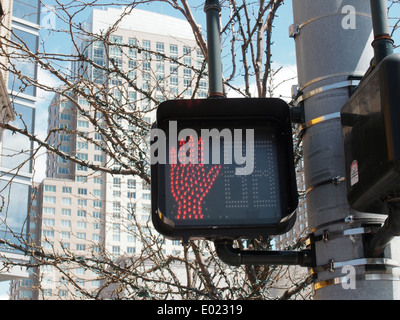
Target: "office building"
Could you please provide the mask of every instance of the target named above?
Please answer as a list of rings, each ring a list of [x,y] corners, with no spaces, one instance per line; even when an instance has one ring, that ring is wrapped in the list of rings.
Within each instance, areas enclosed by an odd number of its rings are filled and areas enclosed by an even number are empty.
[[[2,211],[0,215],[0,238],[13,244],[25,246],[30,220],[29,216],[31,204],[32,178],[32,162],[31,158],[33,142],[21,135],[15,134],[7,130],[2,133],[0,160],[0,190],[2,197]],[[5,71],[0,72],[2,80],[0,87],[2,106],[2,121],[8,121],[17,127],[26,129],[33,134],[35,125],[35,114],[36,88],[23,82],[17,73],[21,72],[23,76],[28,76],[35,79],[37,75],[37,65],[27,59],[17,58],[15,56],[10,59],[9,72]],[[6,25],[0,29],[0,34],[17,41],[22,40],[34,53],[38,49],[40,10],[40,0],[16,0],[12,1],[2,0],[1,4],[3,13],[2,21]],[[0,245],[0,263],[9,260],[22,263],[28,260],[20,251],[11,248],[7,245]],[[28,276],[27,269],[19,267],[14,267],[10,269],[6,268],[0,270],[0,282]],[[1,65],[6,65],[7,48],[2,48],[4,53],[0,59]],[[12,29],[12,33],[10,35],[8,29]],[[9,99],[5,96],[5,92],[9,95]]]
[[[145,237],[153,233],[150,218],[150,190],[146,182],[137,177],[103,173],[75,163],[55,153],[48,153],[46,177],[37,188],[37,200],[36,211],[39,217],[31,231],[36,230],[36,241],[46,252],[83,258],[104,255],[122,263],[146,251]],[[110,36],[106,43],[90,36],[78,43],[78,47],[85,56],[101,68],[87,62],[76,62],[71,67],[71,72],[78,80],[82,77],[91,82],[93,86],[84,89],[89,91],[96,90],[101,94],[109,95],[110,99],[126,112],[138,115],[149,125],[153,122],[155,103],[146,97],[150,94],[157,101],[179,98],[206,97],[208,92],[207,81],[202,78],[196,87],[193,80],[198,77],[194,70],[203,67],[204,58],[198,49],[191,29],[186,21],[146,11],[135,9],[119,23]],[[111,160],[102,147],[106,140],[97,129],[97,125],[101,125],[102,117],[101,112],[96,125],[86,118],[84,112],[95,112],[94,106],[75,92],[68,92],[68,97],[56,94],[49,107],[48,128],[57,132],[50,136],[49,144],[56,146],[65,153],[90,164],[105,165],[118,169],[122,164]],[[44,265],[37,269],[28,280],[14,284],[13,291],[16,299],[19,291],[29,286],[33,289],[30,298],[37,299],[84,299],[85,295],[77,289],[76,284],[89,293],[96,292],[103,284],[97,273],[86,269],[77,263],[59,264],[59,267]],[[99,34],[114,24],[122,14],[123,9],[94,9],[84,26],[88,34]],[[282,235],[277,246],[290,246],[294,233],[306,231],[306,203],[302,200],[298,210],[298,225],[287,234]],[[180,241],[163,240],[162,250],[167,254],[178,255],[183,254]],[[122,127],[127,135],[137,129],[124,118],[110,111],[113,120]],[[102,68],[116,68],[121,69],[130,81],[119,75],[111,76]],[[109,297],[114,297],[110,291],[106,291]],[[27,293],[20,298],[29,297]],[[300,188],[302,181],[297,181]],[[74,284],[68,278],[75,280]]]
[[[140,177],[103,173],[73,162],[55,153],[48,153],[46,168],[46,178],[37,186],[37,201],[36,210],[40,219],[31,231],[36,231],[36,244],[41,245],[46,252],[83,258],[87,257],[106,256],[117,261],[123,261],[126,257],[139,256],[147,250],[146,237],[153,233],[150,215],[150,187]],[[89,37],[79,44],[83,54],[100,66],[117,66],[128,76],[129,81],[118,75],[113,76],[87,62],[77,62],[72,65],[71,72],[78,79],[85,78],[93,85],[82,90],[93,90],[111,97],[112,103],[107,111],[121,128],[121,135],[137,132],[138,128],[112,110],[120,109],[140,117],[148,129],[155,117],[155,102],[148,98],[149,93],[157,101],[177,98],[206,97],[208,92],[207,81],[202,79],[194,93],[196,75],[194,69],[203,65],[204,58],[197,46],[191,29],[187,21],[136,9],[123,19],[110,36],[108,43]],[[55,95],[49,107],[48,130],[55,132],[50,135],[49,143],[65,153],[87,163],[111,167],[117,170],[122,164],[111,160],[103,148],[107,142],[98,129],[104,122],[103,116],[97,109],[96,124],[89,121],[85,114],[95,112],[94,106],[75,91],[67,91],[67,96]],[[70,263],[57,268],[53,266],[42,266],[31,275],[33,292],[30,296],[34,299],[76,299],[85,298],[67,278],[66,273],[88,292],[95,292],[102,285],[98,275],[76,264]],[[97,34],[113,25],[123,13],[123,9],[94,9],[84,26],[88,34]],[[179,241],[164,240],[162,249],[164,253],[177,255],[181,254],[182,247]],[[13,289],[17,298],[17,287],[21,288],[22,282]],[[145,137],[139,146],[146,148]]]

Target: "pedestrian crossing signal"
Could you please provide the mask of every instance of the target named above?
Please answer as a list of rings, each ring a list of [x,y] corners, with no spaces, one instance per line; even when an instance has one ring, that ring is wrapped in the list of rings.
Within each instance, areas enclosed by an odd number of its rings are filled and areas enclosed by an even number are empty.
[[[152,218],[155,229],[170,239],[208,239],[265,236],[287,232],[293,225],[295,218],[295,210],[298,204],[293,155],[292,135],[289,106],[281,99],[208,99],[204,100],[177,100],[162,102],[157,111],[157,120],[151,132]]]

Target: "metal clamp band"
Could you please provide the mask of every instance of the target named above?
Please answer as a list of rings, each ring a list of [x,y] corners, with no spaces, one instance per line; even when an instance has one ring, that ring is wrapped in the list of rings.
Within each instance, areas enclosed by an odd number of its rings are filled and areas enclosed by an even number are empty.
[[[361,259],[356,259],[352,260],[336,262],[337,261],[331,260],[329,263],[325,265],[314,267],[313,270],[315,272],[327,271],[328,270],[332,272],[339,268],[343,268],[345,266],[352,266],[373,265],[377,265],[395,268],[396,267],[400,267],[400,264],[396,261],[391,259],[385,258],[359,258]]]
[[[320,182],[313,186],[310,186],[305,192],[306,195],[310,192],[318,187],[329,184],[333,183],[331,184],[339,185],[340,183],[345,181],[345,178],[343,177],[338,176],[331,179],[324,181]]]
[[[328,80],[328,79],[341,78],[345,77],[345,78],[349,80],[352,79],[359,81],[364,77],[364,74],[360,74],[345,72],[340,72],[342,73],[331,74],[315,78],[309,81],[301,87],[298,91],[300,92],[304,92],[305,88],[315,83]]]
[[[321,93],[324,92],[335,89],[347,87],[352,86],[357,86],[360,82],[360,80],[349,80],[340,82],[332,84],[331,84],[314,89],[298,97],[295,102],[296,105],[301,102],[311,97]]]
[[[333,264],[334,268],[341,268],[348,265],[354,266],[367,265],[384,265],[388,267],[400,267],[400,264],[396,261],[392,259],[384,258],[359,258],[361,259],[357,259],[339,262],[334,262]]]
[[[334,119],[340,118],[341,116],[340,112],[335,112],[337,113],[328,114],[308,121],[302,125],[302,130],[304,130],[312,126],[322,122]]]
[[[391,274],[365,274],[364,276],[360,275],[356,277],[356,280],[361,281],[377,281],[375,280],[382,281],[400,281],[400,280],[399,276]],[[322,281],[314,284],[314,289],[315,291],[328,286],[340,284],[347,284],[349,280],[349,278],[345,276],[341,277],[339,277],[327,280]]]
[[[344,237],[348,237],[351,239],[352,236],[357,235],[367,234],[372,232],[372,228],[368,227],[360,227],[356,228],[348,229],[341,231],[329,232],[328,230],[324,231],[322,235],[316,236],[312,236],[310,239],[310,244],[318,241],[322,241],[326,242],[337,238]]]
[[[292,24],[289,28],[289,36],[293,38],[294,38],[300,33],[300,29],[313,22],[321,19],[333,16],[344,15],[348,14],[347,13],[339,12],[335,12],[337,13],[323,15],[314,17],[300,24]],[[354,14],[356,15],[363,16],[368,18],[372,18],[371,14],[366,13],[362,12],[355,12]]]
[[[296,101],[292,105],[297,105],[301,102],[311,97],[324,92],[335,89],[353,86],[356,87],[360,82],[360,80],[347,80],[349,81],[344,81],[320,87],[312,90],[298,97]],[[299,132],[300,138],[304,134],[304,130],[312,126],[322,122],[341,118],[340,112],[337,112],[325,115],[315,118],[304,123],[302,125],[300,133]]]
[[[371,225],[381,225],[385,222],[386,218],[386,216],[382,215],[376,215],[376,217],[355,217],[354,215],[350,215],[345,218],[327,222],[317,226],[309,230],[309,233],[312,234],[318,230],[334,225],[341,224],[348,224],[353,225],[357,223],[358,224]]]

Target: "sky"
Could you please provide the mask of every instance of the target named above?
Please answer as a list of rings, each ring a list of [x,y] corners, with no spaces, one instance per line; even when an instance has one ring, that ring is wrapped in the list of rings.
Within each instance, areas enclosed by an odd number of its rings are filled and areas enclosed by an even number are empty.
[[[292,2],[287,0],[278,10],[278,14],[274,22],[272,57],[273,63],[272,67],[275,69],[282,67],[274,79],[275,83],[280,83],[285,80],[291,79],[276,89],[275,96],[289,100],[291,93],[291,86],[297,84],[296,79],[297,71],[296,62],[295,43],[294,39],[289,37],[289,26],[293,23]],[[45,27],[50,26],[54,29],[65,29],[69,27],[59,20],[55,19],[55,15],[46,9],[42,10],[41,22],[43,29],[41,32],[41,43],[45,44],[46,51],[57,53],[69,52],[72,46],[70,38],[63,32],[47,32]],[[47,108],[54,94],[39,90],[38,95],[36,130],[36,134],[41,137],[46,136],[47,130]],[[172,9],[170,5],[157,2],[156,4],[152,3],[148,3],[138,7],[141,9],[172,16],[183,19],[183,15],[179,11]],[[45,165],[46,155],[43,149],[37,159],[35,164],[34,181],[39,182],[45,177]],[[203,5],[204,1],[193,0],[189,0],[189,4],[198,4],[193,13],[197,23],[201,25],[204,31],[206,28],[206,15],[203,9]],[[55,78],[39,69],[38,78],[47,83],[52,83],[56,84]],[[85,21],[91,11],[87,9],[78,14],[75,21]],[[400,17],[400,4],[396,4],[391,10],[390,16],[395,17]],[[223,61],[225,74],[230,73],[230,61]],[[43,0],[50,10],[54,4],[55,0]],[[98,5],[113,2],[109,0],[97,0]],[[254,83],[251,87],[252,93],[256,93]],[[222,20],[225,21],[230,17],[222,16]],[[119,4],[128,1],[124,1],[114,2]],[[392,25],[396,20],[391,20]],[[244,81],[238,77],[238,81]]]
[[[274,66],[285,66],[276,76],[277,84],[283,80],[292,78],[296,76],[295,55],[295,51],[294,40],[288,36],[289,25],[292,23],[292,12],[291,1],[286,1],[284,5],[279,9],[279,15],[275,21],[273,56]],[[46,27],[50,27],[54,29],[63,29],[68,27],[63,22],[55,18],[54,14],[49,11],[54,3],[54,0],[44,0],[49,9],[42,9],[41,22],[43,29],[40,33],[41,37],[40,43],[45,46],[47,52],[52,52],[56,53],[69,52],[72,47],[70,38],[64,32],[55,33],[46,31]],[[53,97],[53,93],[45,92],[39,89],[38,94],[36,129],[36,134],[40,137],[45,137],[47,133],[47,120],[48,105]],[[170,5],[157,3],[156,5],[151,3],[138,7],[141,9],[172,16],[183,19],[183,15],[179,12],[171,8]],[[35,162],[34,181],[41,182],[45,175],[45,167],[46,155],[44,150],[41,151]],[[192,11],[198,24],[200,24],[205,31],[206,27],[206,16],[202,5],[200,5]],[[277,96],[289,97],[291,85],[296,81],[294,80],[284,84],[277,89]],[[39,69],[38,78],[46,83],[57,83],[56,79],[51,75]],[[85,10],[77,16],[76,21],[85,21],[91,10]],[[196,3],[204,3],[197,0],[189,0],[189,4]],[[108,3],[111,1],[101,0],[96,3]],[[224,66],[229,67],[230,61]],[[223,16],[222,19],[230,19]],[[255,86],[253,91],[255,94]]]
[[[285,1],[284,5],[278,10],[278,15],[275,20],[273,38],[274,43],[273,52],[274,68],[282,66],[282,70],[277,74],[276,83],[288,79],[295,78],[297,73],[296,66],[295,41],[289,37],[289,27],[293,22],[292,5],[292,1]],[[46,135],[47,129],[47,108],[54,94],[39,90],[38,95],[36,127],[36,134],[42,137]],[[48,33],[44,28],[41,32],[41,39],[45,44],[47,52],[69,52],[71,47],[70,41],[66,36],[61,33]],[[175,10],[171,9],[169,5],[162,5],[159,3],[155,4],[149,4],[139,8],[163,14],[171,15],[178,18],[184,18],[181,14]],[[35,182],[40,182],[45,176],[45,151],[42,151],[36,162],[34,178]],[[43,28],[50,25],[55,28],[65,28],[62,22],[56,19],[50,12],[45,10],[42,14],[41,23]],[[286,98],[290,97],[290,90],[292,85],[296,83],[296,79],[287,82],[278,89],[276,94]],[[206,15],[203,10],[203,6],[199,6],[193,13],[197,22],[205,28],[206,19]],[[38,78],[47,83],[57,83],[53,77],[39,69]],[[0,282],[0,299],[7,299],[7,293],[9,289],[8,282]],[[398,4],[391,12],[391,16],[396,17],[400,17],[400,5]],[[79,19],[85,20],[89,13],[89,10],[79,14]],[[51,6],[55,0],[44,0],[45,3]],[[189,4],[196,3],[202,3],[205,1],[189,0]],[[108,3],[111,1],[103,0],[98,2]],[[393,24],[395,20],[391,20],[389,24]]]

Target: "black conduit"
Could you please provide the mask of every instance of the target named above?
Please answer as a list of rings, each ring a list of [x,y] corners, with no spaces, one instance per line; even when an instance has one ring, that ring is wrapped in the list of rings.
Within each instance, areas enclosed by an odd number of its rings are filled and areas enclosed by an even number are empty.
[[[367,256],[373,257],[377,257],[382,254],[385,248],[389,243],[396,236],[400,236],[400,207],[398,204],[389,207],[389,214],[383,226],[374,234],[372,238],[369,239],[366,244],[366,250]]]
[[[233,248],[233,240],[217,240],[215,243],[216,252],[219,258],[225,263],[232,266],[249,265],[297,265],[305,267],[312,267],[312,254],[311,250],[295,251],[254,251],[237,249]]]

